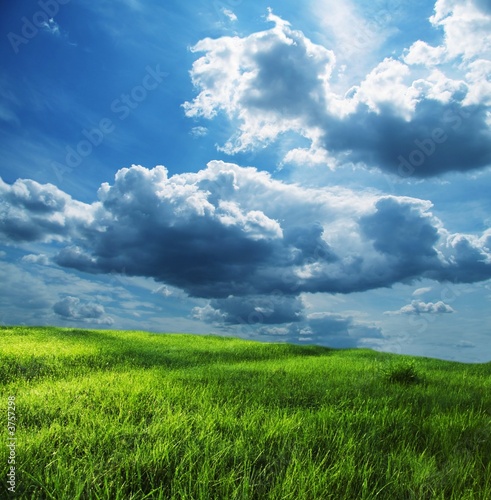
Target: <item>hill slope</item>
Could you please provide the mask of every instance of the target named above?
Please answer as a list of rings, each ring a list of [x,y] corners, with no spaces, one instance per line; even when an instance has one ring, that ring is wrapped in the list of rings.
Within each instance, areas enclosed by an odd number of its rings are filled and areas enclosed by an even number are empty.
[[[7,409],[15,419],[15,447],[1,446],[0,461],[2,473],[1,498],[14,497],[5,478],[10,470],[9,458],[15,460],[15,498],[56,499],[284,499],[491,499],[491,364],[470,365],[357,350],[332,350],[321,347],[258,343],[231,338],[177,334],[156,335],[143,332],[99,331],[52,328],[4,327],[0,331],[0,384],[3,420],[7,421]],[[4,444],[12,436],[5,423],[0,430]]]

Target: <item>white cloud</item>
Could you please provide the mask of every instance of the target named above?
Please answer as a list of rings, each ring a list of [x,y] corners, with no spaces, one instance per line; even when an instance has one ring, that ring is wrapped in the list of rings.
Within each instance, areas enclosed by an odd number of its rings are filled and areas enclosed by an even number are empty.
[[[367,66],[373,64],[373,54],[377,53],[389,36],[398,31],[394,26],[394,21],[398,14],[397,6],[393,1],[391,5],[379,5],[375,2],[363,5],[350,0],[341,2],[334,0],[310,0],[307,5],[313,21],[318,26],[325,45],[335,51],[338,58],[342,63],[349,63],[350,73],[356,73],[360,70],[365,70]]]
[[[469,83],[469,91],[465,99],[465,103],[469,105],[477,105],[481,102],[491,107],[491,60],[481,59],[477,59],[468,64],[467,67],[466,79]],[[491,122],[487,124],[491,126]]]
[[[238,19],[236,15],[233,11],[229,9],[224,8],[223,7],[222,12],[231,22],[234,22],[238,20]]]
[[[475,57],[489,57],[491,53],[491,10],[485,1],[473,0],[458,1],[454,0],[437,0],[435,6],[435,14],[429,19],[435,27],[443,28],[445,34],[444,47],[448,58],[454,58],[461,57],[465,62]]]
[[[414,296],[418,296],[423,295],[430,292],[433,289],[430,287],[423,287],[415,290],[412,294]]]
[[[194,100],[183,104],[187,116],[212,119],[221,114],[228,119],[234,132],[220,149],[229,154],[267,146],[288,131],[310,141],[310,147],[294,147],[280,160],[280,164],[293,163],[304,166],[324,163],[330,168],[346,163],[378,168],[402,176],[426,177],[440,175],[450,171],[466,171],[491,165],[491,121],[488,107],[491,96],[490,84],[482,78],[491,72],[487,65],[475,62],[447,73],[447,66],[438,64],[449,53],[446,47],[432,47],[420,41],[415,42],[405,56],[405,62],[389,57],[378,63],[354,86],[344,94],[336,92],[331,83],[336,60],[334,52],[314,42],[270,12],[267,20],[275,24],[274,28],[242,37],[225,37],[201,40],[192,50],[205,54],[195,61],[191,73],[198,94]],[[406,63],[417,63],[430,65],[421,69]],[[480,51],[480,61],[489,61]],[[469,145],[464,151],[459,145],[463,143]],[[465,107],[471,104],[475,106],[470,110]]]
[[[57,22],[52,18],[51,18],[47,21],[49,22],[44,22],[42,26],[45,31],[52,35],[56,36],[60,36],[60,28]]]
[[[418,40],[410,47],[404,57],[404,61],[406,64],[413,65],[418,64],[428,66],[434,66],[444,62],[445,56],[445,48],[442,46],[435,47],[431,46],[425,42]]]
[[[22,258],[22,262],[43,265],[48,265],[49,263],[49,258],[44,254],[34,255],[36,254],[30,254],[28,255],[27,255]]]
[[[431,314],[435,314],[454,313],[455,311],[452,307],[442,301],[439,301],[435,303],[430,302],[426,303],[422,301],[418,300],[414,300],[408,305],[404,306],[398,311],[392,312],[388,311],[384,314],[404,314],[408,315]]]
[[[191,129],[191,135],[195,137],[203,137],[207,135],[208,134],[208,130],[206,127],[200,126],[196,126]]]
[[[313,105],[322,106],[325,91],[324,86],[328,81],[334,61],[333,52],[311,42],[300,32],[290,29],[289,24],[270,12],[267,20],[276,24],[272,29],[254,34],[244,38],[234,37],[224,37],[214,40],[208,38],[200,41],[192,50],[196,52],[205,52],[204,56],[195,61],[191,72],[193,83],[201,91],[194,101],[183,104],[188,117],[201,116],[212,119],[218,112],[223,112],[231,119],[241,116],[237,132],[223,147],[224,151],[231,153],[268,143],[276,138],[279,133],[302,126],[298,114],[307,116]],[[276,111],[275,107],[281,108],[281,121]]]
[[[163,285],[161,286],[160,286],[156,289],[152,291],[152,293],[161,295],[165,297],[169,297],[169,296],[173,295],[172,289],[171,291],[170,288],[164,285]]]
[[[294,164],[302,166],[307,166],[324,165],[331,167],[335,164],[334,160],[330,158],[326,150],[313,146],[309,148],[296,148],[289,151],[288,152],[283,159],[280,165],[281,168],[285,164]]]
[[[414,112],[418,97],[418,92],[413,88],[404,83],[406,78],[410,72],[409,67],[399,61],[390,58],[386,58],[373,69],[366,77],[359,87],[355,88],[354,102],[360,102],[367,105],[370,110],[380,114],[383,109],[388,107],[392,109],[397,113],[402,115],[408,121]]]

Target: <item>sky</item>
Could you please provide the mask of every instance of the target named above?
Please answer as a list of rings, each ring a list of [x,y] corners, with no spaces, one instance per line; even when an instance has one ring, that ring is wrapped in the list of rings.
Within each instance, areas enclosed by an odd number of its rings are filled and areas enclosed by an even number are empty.
[[[291,342],[341,348],[359,348],[469,362],[491,362],[491,5],[488,0],[346,0],[305,0],[301,9],[291,0],[198,0],[193,2],[144,0],[29,0],[1,4],[0,25],[0,324],[38,325],[218,334],[271,342]]]

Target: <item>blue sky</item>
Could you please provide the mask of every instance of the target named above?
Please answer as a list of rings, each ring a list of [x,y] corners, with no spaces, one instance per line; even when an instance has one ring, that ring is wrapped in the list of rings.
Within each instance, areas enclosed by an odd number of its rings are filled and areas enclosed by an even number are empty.
[[[0,323],[226,334],[267,341],[313,343],[335,347],[361,347],[471,362],[491,361],[491,9],[485,0],[352,1],[310,0],[305,3],[233,0],[196,2],[39,0],[3,5],[0,19],[2,72],[0,82]]]

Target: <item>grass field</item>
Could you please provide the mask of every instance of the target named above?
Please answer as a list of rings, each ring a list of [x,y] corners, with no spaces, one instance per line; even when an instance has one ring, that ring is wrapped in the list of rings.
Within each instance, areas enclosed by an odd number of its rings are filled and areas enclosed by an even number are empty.
[[[141,500],[146,499],[258,499],[312,500],[375,499],[491,499],[491,364],[472,365],[359,350],[332,350],[322,347],[259,343],[224,337],[175,334],[158,335],[138,332],[19,327],[0,328],[1,442],[9,443],[7,412],[15,415],[15,457],[4,444],[0,452],[0,498]],[[8,490],[9,457],[15,459],[15,494]]]

